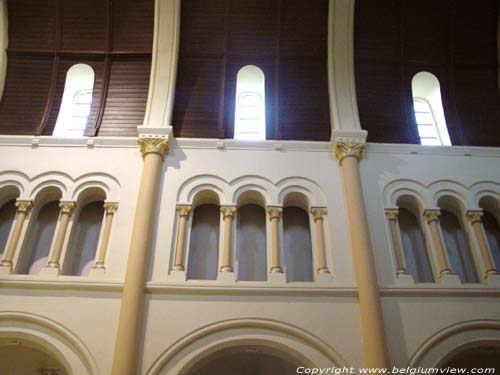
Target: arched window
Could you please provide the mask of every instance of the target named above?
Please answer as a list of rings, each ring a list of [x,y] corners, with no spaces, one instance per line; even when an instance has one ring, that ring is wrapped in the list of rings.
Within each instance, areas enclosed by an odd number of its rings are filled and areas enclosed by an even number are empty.
[[[494,215],[487,211],[483,211],[483,216],[482,220],[484,229],[488,242],[491,252],[492,257],[498,270],[500,267],[500,227],[498,221]]]
[[[69,137],[79,137],[83,136],[87,123],[92,101],[95,74],[93,69],[88,64],[77,64],[68,69],[63,96],[59,113],[53,134],[54,136]]]
[[[263,71],[259,68],[251,64],[240,69],[237,75],[236,97],[235,120],[235,125],[234,138],[242,140],[266,140],[265,105],[265,77]]]
[[[442,209],[439,219],[452,271],[455,272],[463,283],[474,283],[478,282],[478,278],[476,270],[464,229],[458,217],[452,212]]]
[[[238,209],[237,244],[238,258],[237,256],[238,266],[238,280],[257,281],[263,281],[267,280],[266,234],[266,214],[264,208],[254,204],[247,204],[242,206]]]
[[[284,207],[283,212],[284,251],[285,259],[287,281],[313,281],[313,272],[312,257],[311,240],[309,220],[309,215],[303,209],[296,207]]]
[[[30,231],[29,238],[29,242],[17,273],[34,275],[39,273],[43,267],[47,265],[49,254],[51,247],[55,230],[59,215],[59,201],[51,201],[40,208]]]
[[[412,87],[414,110],[416,120],[418,127],[418,131],[420,139],[422,145],[438,145],[451,146],[451,141],[448,132],[445,119],[441,96],[440,85],[436,76],[428,72],[419,72],[412,78]]]
[[[193,213],[193,219],[189,247],[188,270],[188,279],[203,280],[213,280],[217,279],[218,263],[219,231],[220,215],[219,206],[214,204],[204,204],[196,207]]]
[[[415,282],[433,282],[434,280],[429,260],[427,249],[420,222],[418,220],[411,210],[404,208],[399,208],[398,220],[406,263],[407,269],[412,276]]]
[[[3,253],[7,244],[8,239],[15,216],[16,212],[15,200],[11,200],[3,204],[0,208],[0,260],[3,255]]]
[[[81,210],[74,224],[73,235],[71,239],[71,244],[64,269],[64,274],[76,276],[84,276],[88,275],[93,266],[97,250],[104,212],[103,201],[94,201],[84,206]]]

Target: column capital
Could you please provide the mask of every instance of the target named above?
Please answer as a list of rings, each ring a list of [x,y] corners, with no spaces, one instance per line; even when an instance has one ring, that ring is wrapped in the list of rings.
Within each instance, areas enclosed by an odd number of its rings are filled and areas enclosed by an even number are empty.
[[[386,208],[385,211],[384,209],[386,217],[390,220],[396,220],[398,217],[399,213],[399,209],[397,208]]]
[[[184,217],[189,217],[192,211],[192,206],[190,205],[177,205],[176,207],[176,211],[180,213],[179,214],[181,217],[186,216]]]
[[[270,220],[275,219],[279,219],[281,216],[283,210],[282,207],[274,206],[268,206],[266,209],[266,211]]]
[[[311,207],[310,212],[313,217],[314,221],[316,221],[322,219],[323,219],[323,217],[327,215],[327,208],[325,207]]]
[[[105,210],[106,214],[114,214],[117,212],[118,208],[118,203],[114,202],[105,202],[103,206],[104,210]]]
[[[169,152],[169,137],[162,135],[141,135],[138,140],[138,142],[143,159],[147,154],[154,153],[159,154],[163,160]]]
[[[470,210],[466,212],[466,215],[468,219],[471,224],[480,223],[484,214],[482,210]]]
[[[433,221],[438,221],[438,219],[441,214],[441,213],[440,209],[425,209],[423,215],[426,220],[428,224],[429,223]]]
[[[76,203],[74,202],[60,202],[59,207],[61,209],[61,213],[71,215],[74,210],[76,207]]]
[[[222,213],[223,218],[229,217],[233,218],[236,213],[237,209],[236,206],[221,206],[220,209],[221,215]]]
[[[362,155],[366,145],[367,132],[364,130],[334,130],[332,133],[332,148],[339,163],[346,157],[352,156],[359,160],[362,160]]]
[[[17,211],[20,212],[26,213],[30,211],[33,206],[33,202],[29,200],[17,200],[15,203],[16,208],[17,206]]]

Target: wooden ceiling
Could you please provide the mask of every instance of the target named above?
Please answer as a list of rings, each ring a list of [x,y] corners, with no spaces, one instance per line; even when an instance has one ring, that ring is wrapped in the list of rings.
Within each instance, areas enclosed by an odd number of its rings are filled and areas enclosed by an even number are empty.
[[[210,0],[182,0],[181,37],[175,105],[173,119],[175,136],[189,137],[233,138],[236,76],[241,67],[251,64],[259,66],[265,73],[266,117],[266,139],[318,140],[329,141],[330,129],[327,70],[328,0]]]
[[[153,35],[154,0],[84,0],[8,0],[9,32],[8,65],[4,94],[0,106],[0,133],[5,134],[22,134],[51,135],[59,112],[67,70],[73,65],[79,63],[89,64],[96,71],[92,105],[85,135],[129,136],[138,134],[136,128],[143,121],[148,93]]]
[[[500,132],[497,127],[500,116],[500,96],[498,86],[497,31],[499,15],[499,0],[484,0],[474,4],[465,0],[378,0],[356,0],[354,42],[356,82],[360,119],[363,128],[369,131],[369,141],[392,143],[419,143],[417,128],[413,112],[411,86],[412,77],[420,71],[430,71],[440,80],[443,103],[448,129],[453,145],[500,146]]]

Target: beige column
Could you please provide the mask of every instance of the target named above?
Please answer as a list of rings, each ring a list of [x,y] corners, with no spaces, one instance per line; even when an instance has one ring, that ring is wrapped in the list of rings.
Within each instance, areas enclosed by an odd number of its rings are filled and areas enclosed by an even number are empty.
[[[396,275],[408,274],[403,250],[401,246],[401,242],[398,227],[398,221],[399,209],[385,209],[385,214],[389,222],[390,229],[393,248],[394,252],[394,256],[396,261]]]
[[[436,255],[438,259],[439,273],[439,277],[445,274],[453,274],[453,273],[449,265],[448,261],[442,240],[440,235],[438,218],[441,214],[439,209],[428,209],[424,211],[424,217],[430,229],[432,242],[436,251]]]
[[[179,214],[179,221],[177,235],[176,248],[176,252],[173,270],[180,271],[185,271],[185,264],[184,260],[185,256],[184,254],[185,248],[185,235],[186,231],[187,221],[192,211],[192,205],[177,205],[176,210]]]
[[[1,262],[1,266],[12,267],[14,255],[19,242],[19,239],[27,216],[33,205],[32,201],[21,201],[16,201],[15,205],[17,208],[17,215],[7,248],[3,258]]]
[[[141,341],[144,299],[144,291],[146,280],[148,259],[157,201],[163,160],[168,151],[168,137],[152,137],[138,138],[144,162],[137,202],[125,279],[122,295],[122,300],[112,365],[111,375],[138,375],[137,365],[141,350],[139,346]]]
[[[474,211],[470,210],[472,211],[468,211],[466,215],[470,222],[473,228],[478,244],[481,256],[483,260],[485,268],[485,273],[484,277],[486,278],[490,275],[498,274],[498,270],[497,270],[491,255],[488,244],[483,232],[481,216],[482,217],[484,212],[480,211]]]
[[[326,258],[325,242],[324,229],[324,218],[327,214],[327,209],[324,207],[313,207],[310,209],[315,225],[316,234],[317,242],[317,254],[318,266],[317,271],[318,273],[329,274],[330,272],[327,265]]]
[[[232,260],[231,247],[232,223],[233,218],[236,212],[236,207],[232,206],[226,206],[220,208],[221,214],[223,217],[224,226],[223,241],[223,255],[222,264],[220,268],[220,272],[233,272]]]
[[[62,202],[59,204],[60,210],[60,216],[59,225],[51,255],[47,267],[54,268],[60,268],[60,259],[63,247],[64,241],[66,236],[68,224],[72,214],[76,206],[75,202]]]
[[[360,319],[364,358],[364,366],[374,368],[389,368],[389,357],[376,271],[368,224],[359,168],[359,161],[362,157],[362,153],[365,147],[364,143],[336,141],[335,146],[335,152],[340,164],[343,176],[346,203],[352,248],[355,274],[357,283],[360,314]]]
[[[269,219],[271,223],[271,241],[272,261],[270,269],[270,273],[283,273],[280,260],[279,245],[279,222],[282,212],[282,207],[268,207],[267,212]]]
[[[103,205],[105,212],[105,224],[102,236],[102,240],[95,263],[93,268],[101,269],[105,269],[105,260],[111,231],[113,219],[116,212],[118,208],[118,203],[106,203]]]

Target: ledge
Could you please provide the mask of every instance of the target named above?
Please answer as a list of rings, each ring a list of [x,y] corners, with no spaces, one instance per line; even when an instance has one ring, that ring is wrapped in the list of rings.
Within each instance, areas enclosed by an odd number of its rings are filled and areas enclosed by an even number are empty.
[[[137,137],[90,137],[68,138],[45,136],[20,136],[0,135],[0,146],[11,147],[28,147],[32,148],[53,147],[88,148],[138,148]]]
[[[466,288],[461,287],[453,288],[431,287],[404,287],[380,288],[380,293],[382,297],[500,297],[500,289],[494,287],[474,286]]]
[[[45,279],[39,279],[34,277],[12,276],[0,278],[0,290],[11,289],[47,290],[55,291],[62,290],[88,291],[121,293],[123,286],[123,282],[104,280],[98,280],[94,279],[90,280],[76,280],[77,277],[73,278],[68,277],[64,278]]]
[[[430,155],[449,156],[454,157],[458,156],[475,157],[500,157],[500,148],[490,147],[458,146],[426,146],[414,144],[395,144],[373,143],[367,143],[366,155],[375,154],[394,154],[417,155]]]

